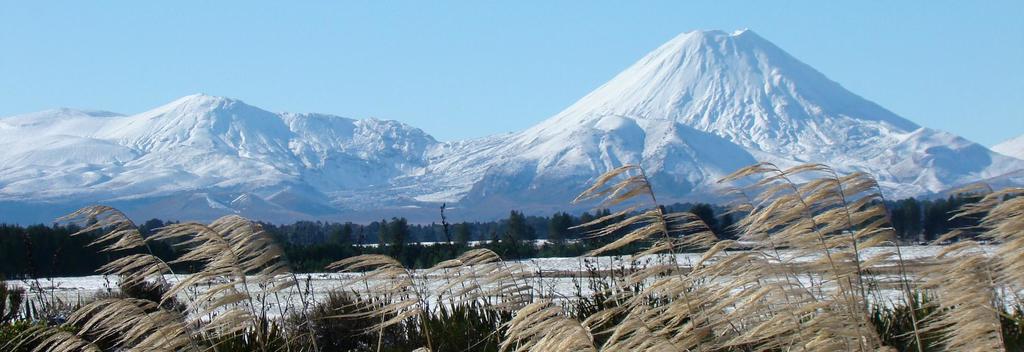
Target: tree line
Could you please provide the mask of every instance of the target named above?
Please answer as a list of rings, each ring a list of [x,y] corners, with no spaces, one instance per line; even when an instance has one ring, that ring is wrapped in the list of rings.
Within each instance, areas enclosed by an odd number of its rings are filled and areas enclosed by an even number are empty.
[[[410,267],[426,267],[454,257],[470,248],[486,247],[508,259],[543,257],[576,256],[605,244],[608,238],[589,238],[585,229],[574,227],[611,214],[607,209],[575,215],[560,211],[548,216],[527,215],[512,210],[507,218],[495,221],[418,224],[411,224],[404,218],[384,219],[365,224],[312,221],[302,221],[281,225],[263,223],[263,228],[284,246],[287,258],[297,270],[309,272],[322,271],[325,265],[336,260],[361,254],[388,254]],[[0,224],[0,274],[9,278],[47,277],[91,275],[102,265],[116,259],[115,255],[100,251],[89,245],[98,234],[70,235],[78,230],[76,226],[44,225],[21,226]],[[900,241],[908,244],[932,240],[952,229],[976,224],[980,216],[950,219],[952,211],[974,199],[963,196],[924,200],[912,198],[887,202],[893,226]],[[741,214],[731,214],[722,207],[704,203],[686,204],[665,205],[666,211],[688,211],[699,217],[721,238],[734,238],[732,226]],[[172,244],[158,242],[152,250],[162,259],[171,260],[179,254]],[[169,223],[158,219],[152,219],[138,226],[144,236]],[[189,271],[187,265],[181,264],[178,270]]]

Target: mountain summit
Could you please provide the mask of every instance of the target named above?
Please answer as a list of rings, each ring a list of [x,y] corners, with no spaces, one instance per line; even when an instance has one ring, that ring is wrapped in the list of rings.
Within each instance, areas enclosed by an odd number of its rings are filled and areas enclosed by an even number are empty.
[[[828,153],[836,146],[860,145],[890,130],[908,132],[919,128],[916,124],[850,92],[812,68],[796,59],[750,30],[741,30],[731,34],[721,31],[697,31],[681,34],[658,48],[551,120],[550,124],[570,124],[597,116],[612,115],[638,119],[670,120],[722,136],[739,145],[771,153],[784,153],[798,156]]]
[[[761,160],[786,166],[809,162],[827,163],[845,172],[864,171],[877,176],[890,198],[933,194],[964,183],[994,178],[1024,169],[1024,161],[1001,155],[960,137],[920,126],[852,93],[748,29],[734,32],[696,31],[678,35],[560,113],[524,131],[463,141],[440,142],[417,128],[394,121],[347,118],[322,114],[273,113],[229,98],[193,94],[147,112],[130,115],[64,109],[0,118],[0,222],[44,222],[76,207],[97,202],[123,207],[131,216],[203,220],[232,212],[270,221],[305,219],[363,220],[402,215],[426,222],[436,217],[436,206],[446,201],[454,219],[493,218],[515,208],[536,213],[567,209],[569,201],[595,176],[626,163],[643,164],[663,201],[706,200],[714,194],[714,181],[733,170]]]

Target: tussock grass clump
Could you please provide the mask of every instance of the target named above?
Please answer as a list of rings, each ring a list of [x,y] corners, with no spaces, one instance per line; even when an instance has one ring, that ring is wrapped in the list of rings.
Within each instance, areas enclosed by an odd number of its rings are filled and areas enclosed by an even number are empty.
[[[424,270],[412,270],[386,255],[358,255],[329,264],[325,269],[342,273],[343,284],[317,299],[293,273],[281,247],[255,223],[239,216],[227,216],[208,223],[170,224],[146,238],[123,212],[104,206],[86,207],[61,220],[84,225],[80,233],[103,232],[93,243],[108,252],[126,254],[102,267],[100,272],[121,277],[122,293],[81,304],[61,322],[35,320],[20,312],[20,293],[0,287],[0,350],[359,351],[842,351],[1019,350],[1024,344],[1020,293],[1024,283],[1024,189],[990,190],[972,187],[978,200],[949,216],[980,218],[977,227],[959,229],[937,239],[957,241],[935,257],[908,263],[902,256],[879,185],[870,175],[855,173],[844,175],[822,164],[807,164],[785,169],[763,162],[727,175],[720,182],[733,200],[732,213],[740,219],[727,231],[738,238],[721,239],[696,214],[666,211],[641,166],[625,165],[598,177],[575,201],[610,210],[607,215],[574,227],[599,244],[580,259],[581,272],[572,278],[576,293],[558,292],[521,262],[508,262],[489,249],[474,249]],[[185,254],[167,263],[148,249],[153,240],[173,242]],[[625,252],[629,267],[598,269],[590,266],[594,256]],[[174,275],[173,268],[186,263],[199,269],[192,274]],[[684,262],[682,253],[696,253],[698,259]]]

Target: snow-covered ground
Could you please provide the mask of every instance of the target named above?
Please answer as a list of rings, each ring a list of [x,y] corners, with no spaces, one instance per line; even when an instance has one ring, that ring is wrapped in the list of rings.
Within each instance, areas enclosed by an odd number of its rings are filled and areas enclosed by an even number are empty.
[[[574,296],[578,293],[585,295],[592,293],[585,277],[589,268],[599,272],[610,269],[642,267],[659,258],[649,257],[604,256],[598,257],[541,258],[510,262],[522,269],[525,282],[534,288],[537,294],[557,299]],[[99,293],[117,291],[117,276],[94,275],[81,277],[67,277],[32,280],[8,280],[10,284],[28,289],[34,285],[38,288],[29,290],[32,297],[41,294],[58,298],[70,303],[85,301]],[[329,291],[348,288],[344,284],[355,275],[342,273],[310,273],[297,275],[299,285],[281,292],[280,299],[288,304],[300,304],[298,288],[311,293],[314,300],[322,300]],[[901,247],[903,259],[910,262],[917,260],[934,257],[942,250],[943,246],[907,246]],[[432,290],[446,283],[436,277],[424,276],[422,271],[417,271],[417,279]],[[895,258],[896,247],[874,247],[863,251],[865,257],[888,254]],[[699,260],[702,253],[677,254],[676,260],[685,267]],[[793,251],[782,251],[783,260],[800,262],[815,259],[811,257],[795,257]],[[901,293],[895,290],[882,290],[880,300],[899,300]],[[880,282],[897,280],[895,275],[882,273],[872,277]],[[994,252],[994,246],[981,246],[988,255]],[[165,278],[170,282],[175,282],[180,278],[169,275]],[[277,302],[269,302],[270,306],[276,309]]]

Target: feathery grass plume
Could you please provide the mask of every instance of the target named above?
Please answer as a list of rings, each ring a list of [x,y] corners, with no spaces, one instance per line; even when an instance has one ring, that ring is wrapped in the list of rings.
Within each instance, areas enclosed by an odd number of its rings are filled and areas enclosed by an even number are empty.
[[[276,301],[275,306],[279,307],[279,315],[284,316],[288,313],[280,308],[285,306],[280,300],[279,292],[292,287],[298,287],[298,280],[284,255],[284,251],[268,233],[264,231],[262,226],[246,218],[235,215],[230,215],[219,218],[208,226],[222,235],[225,240],[232,244],[234,252],[238,254],[243,273],[254,277],[254,284],[260,288],[257,297],[261,307],[266,307],[269,295],[273,296]],[[306,318],[304,324],[304,330],[313,348],[317,349],[315,336],[308,318],[309,303],[302,290],[297,289],[302,305],[300,315]],[[267,321],[265,311],[259,316],[259,322]]]
[[[576,198],[575,202],[590,200],[601,200],[599,207],[613,207],[630,201],[632,205],[614,214],[577,226],[583,228],[598,225],[604,225],[587,233],[593,238],[627,232],[608,244],[586,254],[595,255],[641,242],[650,244],[637,255],[666,255],[660,262],[629,274],[622,284],[627,286],[650,282],[651,286],[640,292],[610,291],[603,294],[619,302],[583,321],[586,326],[595,327],[604,326],[614,319],[622,317],[623,321],[610,329],[611,335],[604,345],[604,349],[660,349],[671,347],[677,349],[699,346],[704,339],[691,337],[708,334],[708,327],[694,328],[708,321],[700,295],[704,293],[698,285],[703,279],[685,276],[675,254],[680,250],[712,247],[718,239],[711,230],[699,217],[685,212],[666,214],[659,204],[651,186],[642,168],[634,165],[626,165],[600,176],[595,183]],[[635,197],[647,197],[649,210],[636,211],[643,206],[644,200]],[[666,336],[676,336],[679,342],[690,342],[685,346],[675,343]],[[617,183],[611,183],[615,178],[622,178]],[[621,221],[609,222],[621,217]],[[654,302],[669,302],[660,304]]]
[[[675,330],[675,343],[697,348],[704,344],[715,346],[743,347],[760,346],[764,348],[778,347],[769,343],[776,341],[778,335],[793,334],[800,330],[791,326],[798,325],[798,318],[787,311],[779,314],[779,308],[798,300],[808,300],[790,292],[799,289],[788,287],[786,281],[773,279],[779,277],[778,267],[756,252],[727,253],[723,250],[732,244],[725,243],[706,252],[689,276],[694,282],[690,306],[699,306],[704,319],[693,319]],[[761,324],[774,324],[779,333],[771,335],[756,335],[746,340],[739,339],[742,331],[755,328]],[[702,332],[692,337],[681,334],[688,329]],[[670,301],[673,311],[679,311],[684,307]],[[777,316],[783,320],[770,323],[770,318]]]
[[[6,350],[14,351],[31,346],[33,352],[99,352],[102,350],[92,342],[61,327],[41,325],[34,325],[20,333],[5,344],[0,346],[0,350]]]
[[[143,248],[146,253],[128,255],[106,264],[100,268],[99,272],[109,275],[117,275],[124,281],[131,285],[139,284],[143,281],[153,278],[163,283],[165,274],[173,274],[171,267],[158,257],[154,255],[149,245],[149,240],[143,237],[135,223],[122,212],[115,208],[102,205],[96,205],[82,208],[56,220],[60,222],[83,224],[83,228],[71,236],[102,230],[106,232],[91,242],[89,246],[101,246],[101,252],[117,252]]]
[[[686,350],[700,345],[707,330],[695,328],[695,320],[697,324],[703,323],[703,319],[695,319],[699,314],[696,301],[700,301],[702,292],[694,289],[689,280],[673,276],[656,279],[646,290],[629,297],[616,311],[626,313],[621,322],[609,330],[611,334],[602,346],[602,350],[640,350],[653,347],[660,349],[669,346],[674,350]],[[689,290],[687,299],[674,294],[681,290]],[[691,337],[694,341],[672,341],[674,337]],[[593,325],[596,321],[591,319],[584,322],[588,326],[601,326]]]
[[[619,195],[614,193],[620,193],[624,190],[628,193],[635,189],[639,189],[647,186],[646,182],[641,179],[637,175],[629,176],[628,172],[638,169],[637,165],[624,165],[607,172],[601,175],[594,181],[592,185],[585,190],[572,201],[575,203],[595,199],[609,199],[609,201],[613,201],[617,199],[627,199]],[[609,182],[620,175],[628,175],[625,179],[610,187],[605,187]]]
[[[680,244],[701,244],[705,246],[714,241],[713,234],[709,241],[707,235],[711,234],[710,230],[697,216],[687,213],[666,214],[658,203],[652,187],[642,167],[635,165],[624,165],[599,176],[592,185],[575,198],[573,203],[597,200],[599,208],[609,208],[629,202],[634,204],[616,212],[572,228],[589,228],[600,225],[601,227],[586,232],[590,238],[609,236],[624,231],[628,232],[610,243],[587,253],[587,257],[597,255],[621,248],[634,243],[655,240],[663,240],[650,247],[649,253],[661,252],[674,254]],[[647,204],[648,209],[636,213],[644,203],[636,197],[644,197],[648,199]],[[681,241],[678,237],[695,234],[694,238]],[[624,219],[608,223],[620,217]]]
[[[818,308],[823,306],[822,301],[815,299],[809,289],[791,281],[777,279],[786,273],[779,272],[780,266],[773,262],[753,256],[745,259],[737,260],[732,264],[746,270],[743,275],[738,275],[730,285],[716,285],[710,296],[719,298],[709,309],[722,317],[712,321],[718,328],[717,344],[725,348],[741,348],[754,350],[793,349],[807,349],[802,344],[812,339],[821,329],[809,321]]]
[[[854,346],[858,349],[872,349],[880,347],[880,340],[869,322],[868,297],[864,274],[867,265],[885,263],[886,257],[865,258],[861,251],[886,241],[892,236],[892,232],[879,194],[873,192],[877,187],[877,182],[866,174],[856,173],[840,177],[833,169],[821,164],[805,164],[783,170],[770,163],[761,163],[739,170],[724,178],[719,182],[732,182],[747,178],[758,178],[753,182],[734,193],[746,196],[744,209],[749,215],[736,223],[743,234],[742,239],[758,243],[758,249],[774,253],[776,258],[791,274],[786,275],[792,284],[801,271],[824,273],[822,279],[833,288],[830,294],[820,287],[814,298],[817,304],[826,303],[824,314],[817,314],[811,319],[802,320],[815,334],[813,346]],[[796,258],[810,258],[809,267],[799,269],[785,263]],[[834,329],[840,326],[851,327],[841,322],[854,322],[852,328],[862,336],[850,336]],[[779,249],[783,247],[796,252],[793,258],[782,258]]]
[[[769,257],[757,252],[728,253],[724,250],[734,243],[724,240],[708,249],[687,275],[658,277],[647,289],[628,300],[624,310],[630,312],[630,320],[615,327],[612,335],[603,347],[612,350],[705,350],[728,349],[754,350],[793,349],[793,341],[810,341],[816,328],[800,325],[814,316],[809,313],[799,314],[800,309],[820,306],[808,290],[790,281],[778,279],[786,273],[778,271],[781,265],[768,261]]]
[[[533,288],[526,281],[527,272],[521,263],[509,263],[502,260],[498,254],[488,249],[475,249],[466,252],[455,259],[439,263],[426,271],[425,276],[441,275],[446,284],[434,290],[439,302],[447,301],[451,308],[460,307],[482,307],[488,311],[495,312],[499,317],[519,310],[532,302],[535,296]],[[498,334],[503,327],[497,324],[494,328],[494,333]],[[441,306],[442,314],[448,308]]]
[[[58,222],[66,222],[86,225],[82,229],[71,235],[78,235],[98,230],[110,230],[94,240],[91,245],[107,244],[102,250],[107,251],[116,251],[137,248],[146,246],[146,242],[143,238],[136,225],[122,212],[112,207],[101,205],[96,205],[83,208],[57,219]]]
[[[971,216],[982,216],[981,221],[976,229],[958,229],[939,237],[936,241],[962,237],[963,233],[981,231],[979,238],[994,241],[997,246],[992,256],[987,258],[982,248],[972,241],[962,241],[941,252],[938,260],[946,262],[942,269],[927,272],[927,285],[938,292],[937,304],[941,313],[927,322],[928,329],[940,331],[945,337],[943,342],[948,349],[1001,347],[1007,345],[1000,326],[1000,313],[1009,305],[1020,305],[1021,299],[1017,294],[1024,288],[1024,239],[1024,196],[1024,188],[1008,188],[995,191],[982,183],[959,191],[983,196],[977,202],[966,204],[956,211],[952,218]]]
[[[484,303],[491,309],[509,311],[517,310],[534,300],[533,288],[525,282],[526,272],[521,264],[504,262],[498,254],[489,249],[482,248],[467,251],[455,259],[439,263],[425,272],[427,276],[441,274],[446,283],[435,290],[440,302],[446,300],[454,305],[468,304],[476,302]]]
[[[566,317],[562,308],[548,300],[540,300],[525,306],[516,313],[512,320],[505,324],[507,329],[507,335],[500,347],[500,351],[576,351],[597,351],[592,337],[587,329],[574,319]]]
[[[631,316],[627,316],[623,321],[616,326],[616,329],[608,340],[601,348],[602,351],[667,351],[684,350],[672,344],[666,337],[659,335],[652,331],[648,325],[638,318]],[[623,332],[628,330],[628,334]]]
[[[297,284],[293,277],[287,262],[283,257],[284,252],[261,226],[243,217],[235,215],[229,215],[220,218],[211,223],[209,227],[222,235],[225,240],[232,245],[232,249],[239,257],[239,263],[243,272],[253,276],[262,287],[267,287],[267,293],[277,292]]]
[[[626,313],[623,322],[611,328],[611,335],[602,347],[611,350],[633,350],[646,349],[661,350],[670,346],[675,350],[703,349],[710,345],[714,329],[720,327],[716,312],[709,308],[729,295],[715,297],[716,278],[706,264],[718,261],[711,259],[730,244],[726,241],[712,246],[701,261],[692,267],[692,271],[685,275],[671,275],[670,271],[676,268],[670,265],[655,265],[627,276],[621,284],[628,286],[646,282],[650,284],[635,294],[624,297],[619,306],[588,318],[583,323],[593,329],[603,325],[616,314]],[[739,281],[721,281],[735,283]]]
[[[114,260],[101,266],[97,271],[106,275],[115,275],[121,278],[121,280],[130,285],[140,284],[149,278],[158,278],[158,281],[163,282],[163,275],[173,273],[167,263],[155,256],[150,254],[132,254]]]
[[[997,284],[1009,286],[1011,292],[1018,292],[1024,289],[1024,254],[1024,222],[1024,188],[1009,188],[987,193],[977,203],[963,205],[952,218],[963,217],[973,215],[984,215],[979,226],[983,231],[980,237],[993,241],[998,244],[995,251]]]
[[[246,331],[253,331],[259,345],[266,348],[272,338],[266,311],[271,296],[278,297],[277,292],[298,284],[282,257],[283,252],[260,226],[240,216],[230,215],[216,220],[209,225],[194,223],[173,224],[162,229],[152,238],[159,240],[185,238],[179,245],[189,249],[174,262],[197,262],[204,263],[202,270],[188,276],[174,284],[164,295],[163,300],[167,300],[188,289],[201,284],[208,287],[192,299],[190,319],[208,319],[201,324],[204,333],[219,335],[231,335]],[[284,317],[285,311],[279,310],[280,315]],[[278,302],[277,306],[280,310],[283,305]],[[305,314],[305,299],[302,313]]]
[[[982,248],[974,241],[962,241],[946,248],[937,255],[936,259],[941,264],[924,272],[925,282],[923,287],[934,291],[937,298],[933,303],[937,305],[935,313],[924,320],[924,332],[936,332],[940,335],[939,346],[929,346],[954,351],[999,351],[1004,349],[999,313],[1005,308],[998,305],[993,275],[994,271],[992,260],[986,257]]]
[[[118,348],[151,351],[156,350],[179,351],[194,351],[199,350],[193,339],[193,334],[184,322],[184,317],[178,313],[162,309],[154,302],[146,300],[125,298],[102,299],[88,304],[75,311],[69,318],[69,323],[81,327],[80,334],[89,334],[100,339],[112,338]]]
[[[381,303],[366,311],[347,315],[342,317],[349,318],[359,318],[380,317],[380,322],[368,328],[366,333],[377,331],[379,341],[386,328],[403,322],[411,318],[417,318],[423,334],[427,342],[427,348],[432,348],[429,333],[424,315],[429,309],[424,288],[417,286],[412,273],[395,259],[385,255],[370,254],[357,256],[336,261],[328,265],[326,269],[349,273],[357,273],[357,276],[345,282],[344,287],[354,289],[361,285],[367,294],[378,299]],[[378,350],[381,344],[378,340]]]
[[[910,319],[910,332],[913,336],[913,345],[918,352],[923,352],[925,344],[921,333],[918,316],[925,313],[922,303],[928,297],[916,291],[914,282],[909,278],[906,263],[904,259],[902,246],[896,238],[895,229],[890,213],[886,208],[884,218],[889,227],[881,227],[881,231],[887,231],[892,240],[881,242],[890,244],[895,250],[895,261],[899,275],[898,283],[903,293],[903,297],[905,310],[899,309],[893,309],[889,312],[898,313]],[[886,202],[883,191],[877,180],[872,177],[875,192],[874,196],[878,198],[879,207],[884,209]],[[876,305],[872,310],[878,312],[883,311]],[[890,323],[900,319],[890,319]],[[875,313],[871,316],[879,317]],[[883,333],[879,332],[880,338]]]
[[[286,312],[280,309],[284,306],[280,300],[279,292],[291,287],[298,287],[298,278],[292,273],[288,262],[284,256],[284,251],[262,227],[248,219],[235,215],[229,215],[220,218],[211,223],[209,227],[221,234],[229,242],[240,257],[241,268],[245,274],[253,276],[253,284],[257,285],[260,289],[255,297],[259,303],[260,307],[266,307],[269,296],[273,296],[280,316],[285,316]],[[303,292],[299,289],[299,297],[302,304],[301,315],[308,318],[309,306]],[[315,348],[315,339],[307,318],[305,331],[309,334],[308,338]],[[267,321],[267,316],[265,311],[260,312],[259,322]]]
[[[173,273],[169,265],[155,256],[149,248],[148,241],[184,238],[178,245],[188,247],[188,251],[174,262],[199,262],[204,264],[203,270],[188,276],[173,285],[162,297],[161,304],[204,283],[208,288],[190,299],[189,309],[193,312],[188,318],[204,329],[200,333],[232,335],[244,330],[255,331],[258,342],[265,348],[268,336],[260,336],[266,331],[268,299],[271,295],[278,301],[276,306],[283,310],[278,292],[297,284],[297,280],[289,269],[282,250],[259,225],[239,216],[224,216],[207,225],[196,223],[175,224],[162,228],[151,238],[143,238],[135,225],[124,213],[108,206],[94,206],[81,209],[62,218],[62,221],[85,222],[87,226],[76,234],[104,229],[110,231],[95,240],[92,244],[105,244],[103,251],[122,251],[144,247],[150,254],[132,254],[101,266],[101,272],[120,275],[128,284],[139,283],[154,275],[163,281],[163,274]],[[301,297],[303,305],[302,314],[306,314],[307,306],[305,297]]]
[[[201,325],[207,333],[227,335],[237,333],[250,327],[255,327],[258,315],[250,294],[241,256],[227,239],[212,228],[199,223],[180,223],[164,227],[153,237],[159,240],[185,238],[179,245],[189,249],[173,262],[198,262],[204,264],[202,270],[189,275],[175,283],[163,296],[161,301],[166,301],[192,287],[199,285],[208,286],[205,290],[195,296],[190,307],[194,311],[189,319],[200,319],[209,318],[209,322]]]

